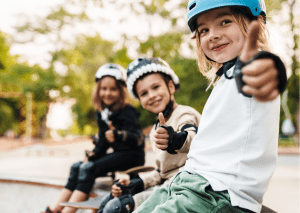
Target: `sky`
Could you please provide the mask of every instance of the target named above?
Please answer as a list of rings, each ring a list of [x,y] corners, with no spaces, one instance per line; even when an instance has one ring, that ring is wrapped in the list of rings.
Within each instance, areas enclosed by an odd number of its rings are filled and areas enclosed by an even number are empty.
[[[0,29],[5,32],[9,33],[13,32],[11,27],[17,22],[17,15],[21,13],[32,14],[42,14],[48,11],[50,7],[54,6],[63,1],[59,0],[25,0],[27,1],[21,0],[1,0],[0,15]]]

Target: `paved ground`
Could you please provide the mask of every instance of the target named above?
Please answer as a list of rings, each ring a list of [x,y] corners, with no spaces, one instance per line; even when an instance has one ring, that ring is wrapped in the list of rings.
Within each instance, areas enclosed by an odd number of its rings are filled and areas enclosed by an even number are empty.
[[[84,150],[93,148],[92,143],[88,140],[81,142],[63,145],[49,146],[37,145],[28,146],[0,153],[0,179],[4,180],[7,179],[14,180],[33,181],[41,183],[48,183],[56,185],[64,185],[68,176],[71,164],[84,158]],[[300,213],[299,200],[299,155],[280,155],[278,165],[270,183],[268,190],[264,198],[264,204],[269,207],[281,213]],[[26,212],[37,213],[44,209],[45,206],[53,203],[60,190],[55,188],[51,188],[24,184],[2,182],[0,184],[0,200],[1,212],[10,213]],[[149,150],[146,155],[146,165],[154,165],[153,153]],[[99,181],[108,181],[103,178]]]

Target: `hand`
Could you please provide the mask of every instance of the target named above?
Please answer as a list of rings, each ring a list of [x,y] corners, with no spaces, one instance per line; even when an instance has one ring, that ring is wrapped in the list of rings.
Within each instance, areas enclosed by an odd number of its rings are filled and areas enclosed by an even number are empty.
[[[120,197],[122,194],[122,189],[115,184],[112,187],[112,188],[111,192],[113,197]],[[119,183],[122,185],[126,186],[130,184],[130,180],[128,179],[123,178],[119,180]]]
[[[262,101],[270,101],[276,98],[280,94],[277,87],[279,83],[278,77],[278,71],[272,59],[265,58],[267,59],[258,59],[243,67],[242,72],[244,75],[242,79],[247,84],[241,89],[246,93],[254,96],[257,100]],[[240,55],[240,59],[245,62],[249,61],[258,51],[258,39],[260,28],[258,21],[252,21],[249,26],[246,40],[245,45]]]
[[[164,128],[161,127],[157,128],[155,133],[154,135],[154,139],[155,145],[158,149],[162,149],[163,150],[168,148],[168,144],[169,136],[168,131]],[[158,116],[159,116],[159,121],[161,125],[165,125],[166,124],[164,116],[162,112],[160,112]]]
[[[91,157],[95,155],[95,153],[90,151],[91,152],[88,152],[86,157],[84,161],[85,163],[89,161],[89,157]]]
[[[115,130],[115,128],[112,123],[112,121],[109,121],[108,126],[109,128],[110,129],[105,132],[105,136],[108,142],[113,143],[115,141],[114,134],[113,130]]]

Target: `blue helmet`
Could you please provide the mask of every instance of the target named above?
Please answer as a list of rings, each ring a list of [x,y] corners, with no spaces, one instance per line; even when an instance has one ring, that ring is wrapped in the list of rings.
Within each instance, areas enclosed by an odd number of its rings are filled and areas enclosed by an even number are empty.
[[[196,29],[196,25],[195,22],[197,15],[208,10],[220,7],[231,6],[240,6],[247,7],[251,12],[254,17],[256,17],[262,13],[266,16],[266,9],[265,5],[264,0],[189,0],[187,9],[188,13],[188,25],[192,33]]]

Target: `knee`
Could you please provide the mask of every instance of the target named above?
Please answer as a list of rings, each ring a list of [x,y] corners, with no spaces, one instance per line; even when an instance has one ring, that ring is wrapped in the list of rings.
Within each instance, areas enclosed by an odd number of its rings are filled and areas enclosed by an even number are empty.
[[[70,170],[70,174],[69,177],[72,181],[73,179],[76,180],[78,175],[80,166],[82,163],[83,162],[77,162],[73,164],[72,165]]]
[[[106,205],[103,210],[103,213],[119,213],[123,212],[122,209],[122,204],[119,199],[120,198],[113,198],[115,199],[110,200]]]
[[[120,197],[117,197],[109,201],[106,205],[103,210],[103,213],[127,213],[132,212],[132,209],[134,209],[134,201],[132,196],[130,195],[124,195]]]
[[[93,166],[94,168],[94,163],[92,162],[86,162],[88,163],[84,163],[80,165],[79,170],[78,180],[84,182],[89,182],[94,181],[95,177],[93,169],[94,169]]]

